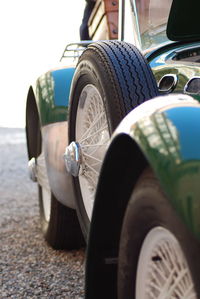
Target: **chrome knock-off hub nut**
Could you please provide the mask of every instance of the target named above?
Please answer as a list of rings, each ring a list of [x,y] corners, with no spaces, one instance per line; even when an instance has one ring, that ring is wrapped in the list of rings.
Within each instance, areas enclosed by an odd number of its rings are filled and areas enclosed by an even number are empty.
[[[81,148],[79,144],[79,143],[72,141],[69,146],[67,146],[64,156],[65,164],[66,168],[69,173],[75,177],[77,177],[79,174],[80,167],[82,160]]]
[[[29,160],[28,165],[29,176],[32,181],[36,182],[37,180],[37,171],[36,160],[33,156],[33,158]]]

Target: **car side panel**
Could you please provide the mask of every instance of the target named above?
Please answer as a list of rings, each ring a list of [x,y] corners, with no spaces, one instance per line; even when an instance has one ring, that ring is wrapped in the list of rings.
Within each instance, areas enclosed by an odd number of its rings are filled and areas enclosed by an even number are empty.
[[[67,135],[68,125],[67,121],[61,121],[63,122],[58,122],[51,124],[43,126],[42,131],[42,136],[44,147],[44,152],[47,170],[48,179],[53,193],[58,201],[67,206],[71,208],[75,208],[74,192],[72,186],[72,179],[70,174],[66,170],[64,162],[64,154],[66,147],[68,144],[68,137]]]

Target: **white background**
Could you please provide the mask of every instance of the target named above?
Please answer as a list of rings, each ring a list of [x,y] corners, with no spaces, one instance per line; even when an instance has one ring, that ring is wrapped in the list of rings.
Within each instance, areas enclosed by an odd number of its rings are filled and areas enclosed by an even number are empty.
[[[9,127],[25,127],[25,102],[29,84],[35,80],[40,74],[55,66],[59,60],[66,44],[72,42],[79,40],[79,27],[81,23],[85,1],[81,0],[5,0],[0,2],[0,126]]]

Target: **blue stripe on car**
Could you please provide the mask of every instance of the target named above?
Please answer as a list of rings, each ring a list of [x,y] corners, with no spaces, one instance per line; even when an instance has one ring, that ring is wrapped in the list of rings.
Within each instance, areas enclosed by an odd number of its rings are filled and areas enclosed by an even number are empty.
[[[53,71],[52,74],[54,82],[54,102],[55,106],[68,106],[69,100],[69,96],[71,84],[72,79],[74,74],[75,68],[65,68],[67,69],[62,69]]]

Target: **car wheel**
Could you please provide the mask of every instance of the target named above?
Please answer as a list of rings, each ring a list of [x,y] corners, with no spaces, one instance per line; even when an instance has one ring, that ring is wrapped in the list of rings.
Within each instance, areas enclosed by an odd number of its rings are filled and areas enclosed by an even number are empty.
[[[73,80],[70,97],[69,120],[69,140],[70,144],[66,151],[68,171],[74,176],[73,181],[76,194],[78,216],[82,227],[83,233],[87,236],[92,213],[95,192],[103,159],[108,146],[111,135],[119,123],[127,113],[140,104],[158,95],[156,82],[150,68],[141,53],[133,46],[124,42],[114,41],[106,41],[90,45],[83,53],[78,63]]]
[[[52,192],[50,188],[46,167],[44,151],[44,145],[38,147],[41,148],[39,156],[35,159],[31,160],[35,162],[36,177],[38,184],[39,206],[40,210],[40,217],[42,229],[45,238],[49,245],[50,245],[55,249],[68,249],[68,250],[81,248],[85,243],[80,226],[77,215],[75,210],[67,207],[60,203],[55,197]],[[41,133],[40,136],[38,144],[42,144],[41,139]]]
[[[179,218],[166,196],[161,189],[158,181],[153,174],[151,170],[147,170],[142,176],[133,192],[126,211],[121,236],[119,257],[118,280],[118,291],[119,299],[126,298],[146,299],[147,298],[199,298],[199,275],[200,273],[199,244]]]

